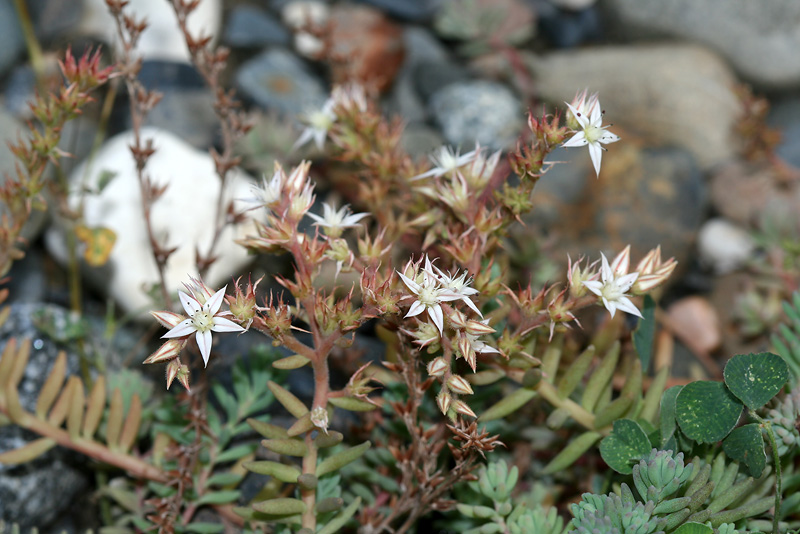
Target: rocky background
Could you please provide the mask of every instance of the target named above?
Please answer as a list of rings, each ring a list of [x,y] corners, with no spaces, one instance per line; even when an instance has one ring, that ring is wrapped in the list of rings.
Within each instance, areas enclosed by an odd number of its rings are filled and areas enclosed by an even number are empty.
[[[767,346],[766,332],[780,319],[779,303],[800,281],[797,244],[800,207],[800,40],[800,4],[795,0],[366,0],[350,3],[315,0],[205,0],[191,23],[233,50],[226,78],[257,117],[257,125],[240,146],[245,165],[233,182],[231,198],[246,197],[254,178],[271,169],[274,158],[289,161],[315,153],[288,154],[302,127],[296,116],[321,105],[335,81],[355,78],[380,88],[383,110],[406,121],[405,146],[420,159],[444,142],[470,150],[476,141],[493,149],[512,149],[524,128],[526,110],[554,109],[583,88],[598,92],[612,130],[623,138],[605,154],[600,179],[596,179],[586,150],[557,149],[549,159],[571,163],[556,166],[539,181],[536,207],[525,230],[541,237],[541,247],[532,251],[525,233],[514,236],[520,258],[531,260],[531,273],[537,280],[562,280],[565,254],[613,254],[631,242],[636,259],[656,244],[681,262],[679,275],[664,295],[660,320],[677,341],[675,353],[686,377],[710,372],[730,355]],[[34,354],[23,385],[31,404],[56,351],[67,350],[75,367],[80,353],[96,354],[119,380],[149,380],[123,371],[143,360],[157,331],[136,321],[151,301],[143,289],[156,278],[141,222],[126,134],[130,126],[126,96],[120,85],[108,123],[101,121],[100,108],[106,97],[65,131],[62,147],[75,156],[58,170],[75,183],[91,188],[113,175],[103,194],[88,197],[84,212],[89,223],[123,230],[106,266],[85,270],[84,320],[68,314],[69,293],[63,264],[68,252],[56,218],[38,213],[27,228],[28,252],[11,273],[12,318],[0,331],[0,345],[11,336],[33,338]],[[219,141],[211,95],[194,69],[165,0],[133,0],[130,8],[152,24],[141,40],[143,84],[165,95],[148,119],[149,133],[162,148],[148,165],[152,174],[172,183],[156,214],[174,243],[196,243],[211,231],[199,215],[214,205],[217,180],[207,150]],[[70,510],[91,510],[87,489],[95,484],[87,461],[55,449],[33,464],[18,468],[0,467],[0,519],[60,532],[93,526],[92,519]],[[68,44],[76,51],[99,41],[110,59],[115,42],[102,0],[26,0],[27,8],[45,55],[45,75],[57,79],[56,60]],[[12,0],[0,0],[0,138],[11,141],[30,118],[28,106],[37,84]],[[211,285],[224,283],[232,273],[259,272],[240,247],[230,244],[209,277]],[[167,280],[176,287],[193,268],[194,248],[186,247],[172,258]],[[327,25],[333,56],[348,59],[324,63],[314,59],[325,44],[308,28]],[[0,429],[0,452],[31,436],[8,427]],[[0,173],[14,173],[14,158],[3,142],[0,146]]]

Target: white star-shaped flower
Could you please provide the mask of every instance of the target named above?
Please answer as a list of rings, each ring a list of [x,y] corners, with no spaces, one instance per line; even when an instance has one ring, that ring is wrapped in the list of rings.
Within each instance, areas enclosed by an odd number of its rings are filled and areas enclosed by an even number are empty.
[[[612,143],[618,141],[620,137],[606,130],[607,126],[602,126],[602,121],[603,113],[599,101],[595,97],[594,104],[590,111],[590,115],[588,118],[586,112],[577,109],[567,102],[568,108],[574,115],[580,125],[581,129],[571,138],[567,141],[563,143],[563,147],[575,147],[588,145],[591,159],[597,174],[599,176],[603,147],[602,145]]]
[[[341,234],[341,230],[345,228],[353,228],[358,226],[360,221],[369,215],[369,213],[362,213],[352,214],[348,204],[337,210],[327,203],[323,202],[323,216],[310,213],[305,214],[316,221],[314,225],[323,227],[329,229],[328,234],[337,236]]]
[[[452,148],[445,146],[441,146],[437,154],[430,155],[430,160],[434,163],[435,167],[424,173],[414,176],[409,180],[413,181],[432,176],[439,177],[455,172],[461,167],[473,161],[479,153],[475,149],[460,156],[458,151],[453,152]]]
[[[181,291],[178,291],[181,303],[189,318],[182,321],[161,337],[164,338],[180,338],[194,334],[206,367],[209,359],[212,343],[212,337],[211,332],[244,332],[244,328],[225,317],[231,312],[220,312],[227,285],[215,293],[202,305],[196,298]]]
[[[623,271],[618,269],[612,269],[605,255],[601,253],[602,260],[601,273],[601,281],[582,281],[583,285],[602,299],[604,305],[613,318],[617,309],[621,310],[636,316],[641,317],[643,316],[626,294],[635,282],[640,273],[636,272],[627,274]]]
[[[430,273],[436,276],[441,286],[457,294],[462,301],[480,316],[483,317],[481,312],[469,297],[478,293],[478,291],[468,285],[472,282],[472,278],[467,279],[468,272],[465,270],[459,277],[456,270],[456,274],[445,273],[437,267],[431,266],[436,271]]]
[[[421,270],[422,282],[418,283],[398,271],[398,274],[409,290],[418,297],[411,306],[405,318],[417,316],[427,309],[429,316],[442,335],[444,323],[442,309],[440,303],[462,299],[461,295],[441,286],[437,277],[433,274],[430,260],[425,256],[425,267]]]
[[[337,118],[334,112],[335,100],[330,98],[323,104],[322,108],[305,114],[303,118],[307,125],[291,149],[294,150],[306,144],[309,140],[313,140],[316,146],[320,151],[323,150],[326,137],[328,132],[333,125]]]

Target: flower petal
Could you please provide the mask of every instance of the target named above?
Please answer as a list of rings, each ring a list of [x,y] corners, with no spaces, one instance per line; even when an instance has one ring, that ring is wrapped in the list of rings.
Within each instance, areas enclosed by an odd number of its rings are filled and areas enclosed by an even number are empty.
[[[482,313],[481,312],[471,299],[465,296],[462,296],[461,300],[481,317],[483,317]]]
[[[213,319],[214,324],[211,328],[212,331],[219,332],[242,332],[246,330],[239,325],[228,319],[216,315]]]
[[[580,131],[567,141],[562,144],[563,147],[574,147],[585,146],[588,142],[583,131]]]
[[[619,141],[620,137],[611,132],[605,131],[598,140],[600,143],[607,144]]]
[[[616,307],[621,310],[633,315],[643,318],[641,313],[628,297],[623,296],[616,300]]]
[[[203,332],[198,331],[196,335],[196,340],[202,356],[206,367],[209,359],[212,343],[212,336],[211,331],[207,330]]]
[[[215,315],[219,310],[222,304],[227,286],[226,285],[215,293],[204,305],[204,309],[212,315]]]
[[[440,304],[435,304],[428,308],[428,314],[431,319],[437,327],[441,335],[443,332],[443,313]]]
[[[174,338],[183,337],[189,335],[197,330],[192,320],[193,319],[186,319],[170,330],[161,337],[164,338]]]
[[[403,274],[398,271],[397,270],[397,274],[401,277],[401,279],[410,290],[415,294],[419,294],[421,288],[419,284],[407,277]]]
[[[404,318],[413,317],[418,315],[425,310],[425,306],[418,300],[413,303],[408,312]]]
[[[184,309],[189,316],[193,316],[196,312],[201,310],[203,308],[198,301],[193,297],[181,291],[178,291],[179,295],[179,298]]]
[[[597,175],[599,178],[600,166],[601,168],[602,150],[603,150],[600,144],[596,142],[592,143],[589,143],[589,151],[592,162]]]
[[[599,281],[582,281],[583,285],[593,293],[600,296],[602,291],[603,283]]]

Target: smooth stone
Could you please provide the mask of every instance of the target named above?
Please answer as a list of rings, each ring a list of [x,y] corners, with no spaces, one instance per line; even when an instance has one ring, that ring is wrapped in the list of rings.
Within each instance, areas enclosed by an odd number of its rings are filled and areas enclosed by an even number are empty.
[[[728,67],[712,52],[695,45],[677,45],[651,46],[610,46],[551,53],[539,58],[530,58],[536,77],[536,88],[542,99],[555,103],[563,111],[579,90],[588,87],[590,92],[599,92],[599,99],[606,114],[604,124],[613,123],[632,133],[647,146],[679,146],[691,151],[703,171],[734,158],[737,153],[735,127],[740,111],[740,101],[734,91],[736,80]]]
[[[710,268],[717,274],[726,274],[744,267],[755,251],[756,245],[752,236],[744,229],[723,218],[714,218],[704,223],[698,234],[698,253],[702,264]]]
[[[780,141],[775,148],[776,155],[789,164],[796,168],[800,168],[800,97],[796,93],[770,101],[770,108],[766,120],[770,127],[780,129]]]
[[[236,82],[242,92],[253,100],[260,106],[268,110],[294,116],[307,111],[320,108],[328,97],[322,83],[306,66],[301,60],[289,52],[281,49],[270,49],[243,64],[236,75]]]
[[[478,80],[450,85],[436,92],[430,100],[430,108],[448,143],[469,150],[477,142],[484,146],[494,150],[509,148],[515,143],[523,124],[522,105],[518,98],[505,86],[498,83]]]
[[[555,48],[571,48],[587,42],[599,40],[603,35],[601,17],[598,9],[593,6],[595,0],[570,0],[566,2],[558,2],[559,7],[555,7],[548,2],[538,2],[539,6],[537,12],[539,19],[539,30]],[[568,5],[574,2],[576,4],[591,4],[586,6],[572,7]]]
[[[440,133],[435,129],[423,123],[409,123],[404,130],[401,139],[401,143],[404,150],[414,159],[422,159],[426,158],[436,150],[443,145],[444,141]]]
[[[50,41],[66,34],[73,28],[79,24],[83,13],[83,8],[79,2],[66,2],[62,0],[27,0],[26,3],[33,22],[37,37],[42,41]]]
[[[16,117],[24,119],[32,118],[32,115],[29,104],[34,99],[36,86],[35,75],[32,69],[29,65],[19,65],[12,69],[5,83],[4,96],[4,107]]]
[[[0,0],[0,77],[4,76],[8,69],[10,69],[24,49],[25,47],[22,33],[20,29],[15,9],[11,0]]]
[[[248,48],[264,47],[269,45],[288,46],[290,42],[290,33],[284,25],[263,10],[255,6],[245,4],[236,6],[232,10],[227,21],[223,37],[223,41],[231,47]]]
[[[468,70],[462,66],[452,61],[430,60],[432,61],[420,60],[412,68],[415,89],[421,98],[425,101],[430,101],[434,94],[454,84],[470,83],[470,74]]]
[[[419,65],[425,62],[447,62],[449,58],[449,53],[440,41],[426,28],[417,26],[408,26],[403,29],[403,39],[405,51],[405,58],[383,108],[388,115],[396,114],[401,116],[407,122],[422,122],[427,120],[429,115],[424,99],[417,90],[416,83],[416,70]]]
[[[767,89],[786,89],[800,87],[800,25],[800,3],[795,0],[774,0],[759,2],[748,0],[674,0],[665,2],[661,0],[602,0],[600,4],[611,33],[630,39],[648,39],[664,37],[702,43],[718,52],[746,81]]]
[[[137,56],[147,59],[154,59],[190,63],[190,54],[183,34],[178,26],[177,19],[170,2],[162,0],[137,0],[126,7],[125,12],[132,15],[138,20],[146,19],[148,27],[141,35],[136,48]],[[116,25],[108,10],[105,0],[82,0],[84,13],[77,34],[97,38],[107,43],[112,43],[119,51],[120,45],[116,32]],[[190,33],[195,37],[210,36],[215,43],[219,35],[222,18],[222,0],[203,0],[189,17],[187,22]]]
[[[347,61],[334,61],[331,66],[332,76],[334,83],[355,82],[383,93],[390,86],[402,64],[405,52],[402,29],[378,10],[366,5],[336,5],[331,10],[329,23],[330,27],[331,56],[347,58]]]
[[[110,228],[117,235],[108,263],[101,268],[86,268],[88,281],[116,300],[123,311],[141,313],[153,306],[145,288],[157,283],[158,277],[143,219],[139,184],[129,146],[132,142],[132,132],[125,132],[107,141],[95,156],[88,171],[84,162],[72,174],[71,179],[74,184],[84,179],[89,190],[97,190],[98,179],[109,172],[116,175],[100,193],[86,196],[84,200],[84,218],[86,226]],[[152,207],[152,221],[154,234],[162,239],[166,236],[165,246],[179,248],[169,258],[165,274],[167,287],[172,294],[197,273],[195,265],[195,247],[205,250],[211,239],[219,182],[211,156],[207,153],[196,150],[169,132],[152,128],[143,128],[142,139],[152,139],[156,151],[147,163],[146,172],[156,183],[168,185],[165,192]],[[239,272],[249,261],[246,249],[233,242],[253,232],[249,224],[227,229],[223,233],[215,250],[218,259],[209,270],[206,281],[210,286],[220,287],[228,281],[231,274]],[[252,178],[237,169],[229,177],[226,199],[243,199],[251,196]],[[55,226],[46,233],[46,244],[50,252],[63,263],[67,257],[63,234]],[[72,195],[69,202],[74,208],[77,204],[78,198]]]
[[[422,23],[429,22],[442,4],[442,0],[357,0],[362,3],[368,4],[381,10],[391,16],[407,22],[418,23]]]
[[[800,184],[780,174],[770,162],[737,162],[723,167],[713,174],[710,181],[712,202],[715,209],[724,217],[744,227],[767,224],[774,227],[781,227],[793,232],[792,228],[800,223],[800,213],[797,208],[800,203]]]
[[[687,296],[671,304],[667,310],[667,327],[695,354],[707,355],[717,349],[722,344],[722,336],[718,314],[707,298],[699,296]]]
[[[533,196],[534,209],[525,219],[530,227],[542,229],[557,238],[554,254],[565,259],[568,253],[574,260],[582,255],[594,262],[602,251],[611,258],[630,244],[632,248],[632,262],[634,266],[649,250],[661,244],[663,258],[676,257],[681,270],[694,253],[692,245],[699,225],[704,219],[708,196],[704,179],[691,153],[680,148],[640,149],[631,143],[619,142],[609,146],[609,151],[604,153],[600,177],[597,178],[586,148],[558,148],[547,157],[547,161],[564,163],[556,164],[540,178]]]

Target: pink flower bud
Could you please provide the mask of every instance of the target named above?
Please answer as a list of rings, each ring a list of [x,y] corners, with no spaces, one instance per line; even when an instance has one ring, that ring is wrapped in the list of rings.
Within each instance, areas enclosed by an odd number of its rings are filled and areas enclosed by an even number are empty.
[[[454,374],[449,377],[447,384],[450,390],[456,393],[464,395],[469,395],[473,394],[473,390],[470,385],[468,381],[459,375]]]

